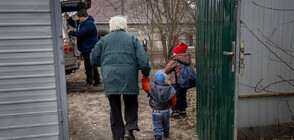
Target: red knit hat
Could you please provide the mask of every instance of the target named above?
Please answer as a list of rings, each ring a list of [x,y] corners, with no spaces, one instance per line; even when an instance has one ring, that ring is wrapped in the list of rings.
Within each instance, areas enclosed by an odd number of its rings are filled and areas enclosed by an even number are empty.
[[[174,50],[174,52],[175,54],[186,53],[186,52],[188,45],[183,42],[181,42]]]

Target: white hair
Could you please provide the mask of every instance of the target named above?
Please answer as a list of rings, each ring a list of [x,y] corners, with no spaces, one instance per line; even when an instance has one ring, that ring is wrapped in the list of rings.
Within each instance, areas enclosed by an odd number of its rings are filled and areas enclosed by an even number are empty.
[[[128,29],[127,28],[127,20],[126,18],[128,17],[122,16],[113,16],[115,17],[111,17],[111,19],[109,21],[110,32],[123,29],[124,30]]]

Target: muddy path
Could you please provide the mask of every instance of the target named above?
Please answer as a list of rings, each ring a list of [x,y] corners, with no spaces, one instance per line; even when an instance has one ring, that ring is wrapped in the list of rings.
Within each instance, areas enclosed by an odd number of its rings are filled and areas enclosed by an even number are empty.
[[[112,140],[112,135],[110,127],[110,119],[109,117],[110,109],[108,100],[104,93],[103,83],[89,91],[82,87],[86,84],[84,80],[85,78],[84,70],[83,65],[79,70],[72,74],[66,76],[67,88],[68,112],[69,125],[70,135],[71,140]],[[196,88],[189,90],[187,94],[187,100],[188,104],[187,113],[188,116],[186,118],[176,119],[171,119],[171,123],[170,138],[167,140],[197,140],[196,129]],[[135,131],[134,134],[137,140],[153,140],[153,133],[152,118],[151,114],[152,110],[149,106],[147,94],[142,90],[141,85],[140,85],[140,92],[138,97],[139,107],[139,119],[138,124],[141,131]],[[150,75],[150,82],[155,80],[153,76],[156,70],[152,70]]]

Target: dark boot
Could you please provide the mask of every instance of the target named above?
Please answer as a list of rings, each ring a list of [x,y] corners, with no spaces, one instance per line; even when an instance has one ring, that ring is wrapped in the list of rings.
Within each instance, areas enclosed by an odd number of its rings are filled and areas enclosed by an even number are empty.
[[[91,83],[87,82],[86,86],[85,84],[84,87],[81,88],[81,90],[87,90],[85,91],[92,90],[93,87]]]
[[[171,118],[178,119],[180,118],[179,113],[178,111],[172,111],[171,116]]]
[[[155,140],[162,140],[162,136],[157,135],[153,136],[155,137]]]
[[[113,140],[124,140],[124,138],[113,138]]]
[[[164,138],[169,138],[169,131],[164,131]]]
[[[180,110],[179,113],[182,117],[186,117],[186,110]]]
[[[126,130],[125,133],[124,138],[126,138],[128,140],[135,140],[135,138],[133,134],[133,130]]]
[[[96,80],[93,84],[93,86],[97,86],[101,83],[100,80]]]

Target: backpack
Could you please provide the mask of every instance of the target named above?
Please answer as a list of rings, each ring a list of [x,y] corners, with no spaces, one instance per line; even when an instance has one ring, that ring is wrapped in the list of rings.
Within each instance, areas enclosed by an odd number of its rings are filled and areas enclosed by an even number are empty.
[[[175,88],[172,86],[168,84],[164,83],[156,83],[155,81],[155,84],[151,84],[150,86],[150,90],[149,91],[148,96],[150,96],[149,105],[154,108],[161,109],[168,109],[170,108],[172,104],[172,99],[174,95],[175,97],[176,92]]]
[[[181,75],[182,76],[178,79],[175,69],[174,69],[176,80],[177,85],[181,88],[188,89],[196,86],[196,73],[193,68],[189,65],[185,65],[184,63],[179,60],[173,60],[176,61],[182,64]]]

